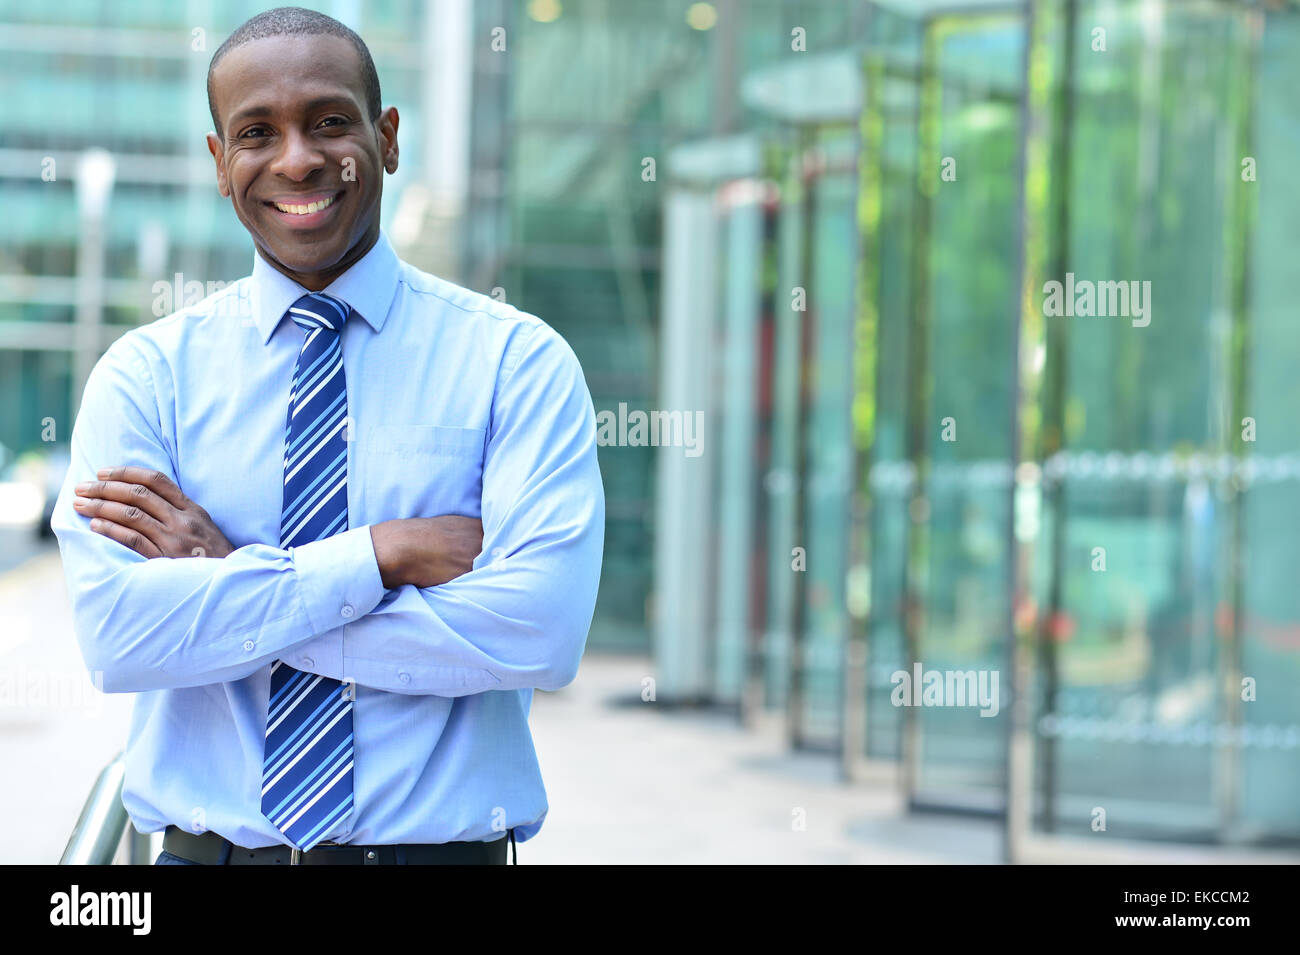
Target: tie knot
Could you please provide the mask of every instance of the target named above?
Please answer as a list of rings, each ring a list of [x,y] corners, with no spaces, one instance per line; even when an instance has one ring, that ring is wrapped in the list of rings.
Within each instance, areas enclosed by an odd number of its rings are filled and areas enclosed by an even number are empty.
[[[345,302],[324,293],[317,292],[304,295],[289,308],[288,314],[297,325],[309,332],[318,328],[340,333],[351,309]]]

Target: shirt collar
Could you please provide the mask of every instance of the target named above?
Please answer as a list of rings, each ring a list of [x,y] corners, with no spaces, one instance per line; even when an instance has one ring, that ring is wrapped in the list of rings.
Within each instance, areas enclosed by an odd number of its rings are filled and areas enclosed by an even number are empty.
[[[396,292],[399,261],[383,228],[373,247],[360,259],[322,291],[344,301],[377,332],[381,330]],[[264,344],[268,343],[290,306],[309,291],[273,267],[255,249],[251,285],[252,306],[257,327]]]

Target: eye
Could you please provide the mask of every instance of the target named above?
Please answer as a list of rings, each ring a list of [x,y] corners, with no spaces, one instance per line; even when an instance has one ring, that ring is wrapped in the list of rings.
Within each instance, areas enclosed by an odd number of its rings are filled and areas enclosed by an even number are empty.
[[[266,128],[262,126],[254,126],[246,130],[240,135],[240,139],[250,138],[251,134],[258,132],[266,132]],[[262,138],[260,137],[251,137],[254,138]]]
[[[332,124],[330,128],[337,128],[348,125],[350,121],[346,118],[341,116],[329,116],[322,120],[320,125]]]

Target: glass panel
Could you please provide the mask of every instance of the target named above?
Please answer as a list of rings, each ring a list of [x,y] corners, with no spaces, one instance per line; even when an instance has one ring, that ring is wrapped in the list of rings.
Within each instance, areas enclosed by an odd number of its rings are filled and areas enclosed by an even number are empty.
[[[904,710],[892,704],[892,674],[907,667],[904,639],[904,577],[910,527],[909,502],[915,468],[907,458],[908,356],[913,296],[912,269],[915,229],[916,110],[919,93],[912,66],[899,67],[899,53],[919,47],[919,25],[912,18],[879,16],[876,25],[885,41],[867,57],[865,75],[867,136],[864,192],[878,196],[878,222],[865,253],[878,314],[876,351],[874,436],[868,485],[871,500],[870,563],[872,592],[868,630],[867,711],[866,755],[875,758],[900,757]]]
[[[1300,418],[1291,411],[1300,406],[1300,344],[1295,325],[1295,264],[1300,245],[1295,226],[1300,219],[1300,197],[1289,177],[1259,177],[1257,182],[1240,182],[1241,158],[1235,156],[1233,190],[1258,190],[1251,206],[1257,221],[1248,233],[1244,217],[1232,240],[1248,244],[1251,253],[1248,278],[1240,261],[1233,272],[1249,304],[1248,380],[1244,412],[1256,420],[1258,431],[1250,456],[1260,462],[1261,480],[1242,497],[1243,550],[1239,665],[1231,674],[1230,697],[1247,734],[1236,766],[1224,767],[1232,785],[1228,819],[1243,838],[1300,838],[1300,651],[1300,588],[1295,587],[1294,569],[1300,565],[1300,542],[1293,530],[1300,523]],[[1300,123],[1300,100],[1294,94],[1300,79],[1300,62],[1294,54],[1300,41],[1300,18],[1294,12],[1271,14],[1252,64],[1239,33],[1234,44],[1243,53],[1235,70],[1245,77],[1253,65],[1254,104],[1229,103],[1236,119],[1250,122],[1257,166],[1290,163],[1295,154]],[[1242,700],[1243,679],[1255,681],[1253,700]]]
[[[761,555],[755,549],[757,479],[762,469],[757,438],[759,331],[760,260],[763,219],[761,187],[756,179],[737,179],[721,186],[717,202],[723,213],[723,224],[719,234],[723,242],[720,320],[723,328],[723,346],[719,351],[718,385],[721,426],[716,436],[703,434],[704,443],[690,454],[713,453],[718,456],[717,516],[718,526],[718,573],[715,632],[717,641],[713,667],[715,699],[725,703],[739,703],[745,681],[750,641],[755,566],[761,567]]]
[[[954,18],[937,21],[930,30],[923,83],[919,163],[921,274],[919,333],[926,335],[922,390],[913,388],[918,436],[930,464],[913,507],[920,523],[920,576],[914,585],[923,610],[909,677],[914,679],[919,662],[924,687],[936,674],[944,680],[943,706],[934,706],[913,682],[909,717],[916,721],[917,745],[913,797],[921,801],[993,807],[1001,804],[1006,715],[1001,706],[1001,679],[1007,646],[1008,539],[1014,390],[1014,324],[1006,319],[1017,300],[1019,196],[1017,165],[1023,26],[1020,18]]]
[[[807,289],[808,312],[801,313],[810,342],[805,419],[803,427],[803,537],[797,542],[807,568],[794,571],[803,575],[804,614],[799,656],[801,701],[796,739],[803,745],[828,746],[838,743],[844,651],[849,622],[846,605],[846,581],[849,541],[853,455],[851,414],[853,338],[855,314],[854,281],[856,269],[856,155],[852,128],[819,129],[813,148],[806,154],[817,173],[810,181],[810,244],[811,284]]]
[[[1289,586],[1269,569],[1294,563],[1287,526],[1296,426],[1269,414],[1294,389],[1293,334],[1287,331],[1294,297],[1281,275],[1291,269],[1295,205],[1287,190],[1242,179],[1242,156],[1285,162],[1292,149],[1276,131],[1295,128],[1295,112],[1251,72],[1254,31],[1241,13],[1219,7],[1082,4],[1073,33],[1065,22],[1055,37],[1073,74],[1053,119],[1061,133],[1051,182],[1063,244],[1052,256],[1042,302],[1050,346],[1046,388],[1061,393],[1048,407],[1045,429],[1059,429],[1065,450],[1046,464],[1043,565],[1047,575],[1039,663],[1034,825],[1045,831],[1086,834],[1102,807],[1108,833],[1130,837],[1247,839],[1296,831],[1297,645],[1288,638],[1296,612]],[[1295,17],[1270,18],[1258,63],[1275,71],[1295,70],[1281,53]],[[1090,27],[1104,7],[1112,13],[1105,58],[1093,57]],[[1249,146],[1251,84],[1259,91],[1256,143]],[[1249,236],[1244,224],[1258,201],[1257,235]],[[1253,434],[1242,418],[1274,424]],[[1047,296],[1058,293],[1062,315]]]
[[[802,254],[803,233],[803,193],[796,162],[798,151],[786,148],[776,228],[776,285],[773,297],[774,337],[771,365],[772,406],[769,445],[769,466],[763,481],[767,528],[767,590],[763,661],[764,701],[773,708],[787,705],[791,682],[792,625],[794,617],[794,579],[791,562],[796,540],[797,443],[799,423],[800,313],[795,310],[791,290],[804,285]]]

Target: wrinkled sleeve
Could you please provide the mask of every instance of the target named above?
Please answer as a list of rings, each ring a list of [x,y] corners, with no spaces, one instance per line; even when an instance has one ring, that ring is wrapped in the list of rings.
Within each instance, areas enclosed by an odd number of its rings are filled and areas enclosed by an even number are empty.
[[[157,469],[181,485],[161,427],[154,380],[148,362],[129,334],[112,345],[97,363],[87,381],[71,439],[71,462],[49,522],[59,544],[77,638],[85,663],[106,692],[131,692],[201,685],[245,678],[286,649],[347,622],[347,615],[368,613],[384,595],[368,525],[288,550],[254,542],[224,557],[147,558],[89,528],[89,520],[74,510],[75,484],[95,480],[98,468],[127,464]]]
[[[456,697],[484,691],[529,688],[555,690],[571,682],[576,675],[594,611],[603,556],[605,496],[598,464],[594,408],[578,359],[566,341],[547,324],[535,324],[495,390],[482,476],[481,518],[484,530],[483,548],[470,572],[440,585],[422,589],[409,584],[390,591],[368,615],[346,626],[341,658],[315,667],[317,673],[392,692]]]

